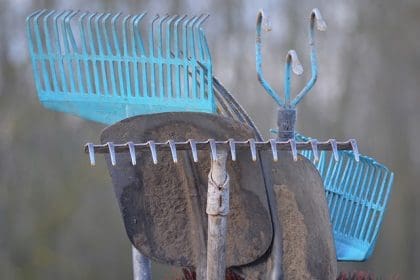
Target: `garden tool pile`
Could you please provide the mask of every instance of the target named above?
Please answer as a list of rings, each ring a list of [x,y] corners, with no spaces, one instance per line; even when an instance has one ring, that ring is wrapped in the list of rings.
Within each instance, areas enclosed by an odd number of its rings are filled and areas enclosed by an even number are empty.
[[[89,143],[84,147],[92,165],[96,162],[96,154],[104,154],[128,237],[141,261],[134,261],[134,279],[151,279],[150,261],[196,270],[197,279],[224,279],[226,269],[230,268],[246,279],[266,279],[299,278],[336,279],[336,260],[363,261],[373,253],[393,181],[393,173],[372,158],[360,154],[355,140],[338,141],[334,139],[319,141],[295,133],[296,107],[313,87],[317,79],[317,60],[314,35],[316,29],[325,31],[326,25],[318,9],[313,9],[309,18],[309,34],[311,77],[305,87],[292,98],[291,89],[291,73],[300,75],[303,71],[296,52],[292,49],[286,55],[283,99],[266,81],[262,72],[261,36],[264,13],[258,12],[256,30],[256,68],[259,82],[278,106],[276,138],[264,140],[251,118],[237,101],[213,75],[211,56],[202,26],[208,16],[154,16],[149,25],[143,25],[147,13],[135,15],[65,11],[37,11],[27,18],[27,32],[36,88],[40,102],[47,108],[109,125],[100,136],[100,144]]]

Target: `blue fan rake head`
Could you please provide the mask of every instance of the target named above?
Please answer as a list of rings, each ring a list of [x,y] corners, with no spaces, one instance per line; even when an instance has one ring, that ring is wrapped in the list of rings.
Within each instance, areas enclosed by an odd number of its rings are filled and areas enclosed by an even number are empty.
[[[214,113],[215,109],[212,85],[212,66],[211,57],[202,26],[208,15],[190,17],[184,16],[155,16],[149,25],[141,25],[146,13],[123,16],[119,14],[82,12],[74,11],[54,11],[40,10],[27,17],[27,33],[35,83],[39,99],[44,106],[50,109],[68,113],[101,123],[110,124],[130,116],[163,112],[189,111]]]
[[[338,151],[335,157],[323,150],[319,155],[315,155],[313,151],[303,151],[302,155],[312,161],[323,178],[327,201],[330,211],[330,216],[332,224],[336,247],[337,259],[343,261],[363,261],[369,258],[373,251],[378,237],[386,207],[392,187],[394,175],[388,168],[369,157],[361,155],[359,156],[357,152],[342,151]],[[296,135],[297,140],[302,141],[308,141],[308,138],[300,135]]]

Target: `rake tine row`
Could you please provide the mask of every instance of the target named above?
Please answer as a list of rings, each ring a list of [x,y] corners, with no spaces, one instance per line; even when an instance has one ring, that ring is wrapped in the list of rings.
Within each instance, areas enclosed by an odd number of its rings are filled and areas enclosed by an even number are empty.
[[[158,58],[171,58],[171,52],[178,58],[191,58],[206,60],[209,56],[208,47],[202,38],[202,26],[210,15],[206,14],[191,17],[175,15],[171,16],[167,15],[162,16],[156,15],[149,25],[148,33],[153,42],[146,51],[143,39],[141,23],[147,13],[132,15],[127,15],[122,18],[120,13],[99,13],[72,11],[39,10],[27,17],[27,31],[35,43],[30,47],[34,54],[43,55],[57,54],[80,55],[98,55],[151,56]],[[180,45],[183,50],[180,52]],[[178,37],[181,32],[181,38]]]
[[[198,150],[210,150],[212,160],[217,160],[217,148],[229,149],[232,161],[236,161],[237,157],[236,151],[239,149],[249,149],[252,161],[257,161],[257,151],[262,150],[271,150],[274,161],[278,161],[278,151],[291,151],[294,161],[298,161],[298,151],[308,150],[315,151],[322,150],[320,151],[332,150],[340,151],[353,149],[352,143],[354,139],[343,142],[338,142],[333,139],[323,142],[314,141],[298,142],[292,139],[285,141],[278,141],[271,139],[268,141],[257,141],[254,139],[249,139],[245,141],[237,141],[233,139],[229,139],[225,141],[217,141],[213,139],[209,139],[205,141],[197,141],[193,139],[189,139],[186,141],[177,142],[173,140],[169,140],[165,142],[159,142],[149,141],[145,143],[138,143],[128,142],[124,144],[115,144],[111,142],[101,145],[95,145],[89,142],[85,146],[85,152],[89,154],[91,164],[95,165],[95,153],[110,153],[112,165],[116,164],[116,153],[120,153],[129,152],[133,166],[136,164],[136,151],[143,151],[150,150],[154,164],[158,163],[157,151],[170,151],[174,163],[178,162],[177,150],[191,150],[194,162],[198,162]]]

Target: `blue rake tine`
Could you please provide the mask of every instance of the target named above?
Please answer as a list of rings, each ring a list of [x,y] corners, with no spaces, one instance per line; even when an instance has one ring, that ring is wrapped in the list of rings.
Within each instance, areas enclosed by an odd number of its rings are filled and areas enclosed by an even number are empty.
[[[34,15],[33,21],[34,23],[34,30],[36,41],[37,51],[38,55],[43,55],[45,52],[43,48],[41,39],[39,18],[47,11],[45,10],[41,10],[38,14]],[[44,78],[39,80],[44,82],[41,82],[40,85],[44,84],[44,89],[49,92],[51,91],[51,87],[49,81],[49,75],[47,70],[45,61],[41,59],[41,65],[42,73],[41,77]]]
[[[350,236],[354,236],[358,221],[356,221],[356,217],[359,216],[360,218],[361,211],[361,207],[363,207],[364,202],[363,198],[364,192],[366,189],[366,184],[369,177],[370,166],[366,165],[364,165],[364,171],[362,174],[363,179],[360,184],[359,187],[359,194],[356,190],[354,197],[355,195],[355,201],[356,205],[352,204],[354,209],[352,218],[347,220],[346,223],[346,227],[348,230],[346,233]]]
[[[44,28],[45,38],[47,53],[52,53],[53,51],[53,47],[51,43],[51,41],[49,29],[49,22],[50,16],[54,14],[56,12],[53,10],[46,15],[45,16],[43,20],[44,22],[43,24]],[[59,90],[58,82],[56,73],[55,68],[55,64],[53,56],[49,56],[49,61],[54,91],[58,92]]]
[[[265,79],[263,74],[262,67],[262,61],[261,42],[262,44],[261,37],[261,29],[262,21],[264,17],[264,13],[261,9],[257,15],[256,32],[256,66],[257,76],[258,80],[267,92],[276,102],[280,107],[284,107],[284,102],[279,97],[277,93],[269,84]]]
[[[202,48],[204,49],[204,53],[206,58],[206,62],[205,65],[207,70],[206,75],[207,73],[207,95],[204,96],[205,99],[209,99],[213,104],[214,99],[213,94],[213,83],[212,70],[211,55],[206,38],[203,31],[200,31],[200,36]],[[215,110],[215,106],[214,104],[213,110]]]
[[[162,52],[163,52],[162,47],[163,36],[162,31],[162,26],[165,21],[170,17],[166,14],[165,16],[159,19],[157,24],[158,28],[158,43],[157,48],[158,66],[159,86],[159,95],[161,99],[165,96],[164,87],[164,79],[163,68],[164,58]]]
[[[29,48],[29,52],[31,57],[32,67],[34,74],[34,80],[36,87],[39,90],[41,88],[41,84],[39,78],[37,74],[36,67],[35,50],[33,42],[34,40],[34,36],[32,31],[31,30],[31,26],[33,26],[33,19],[37,14],[41,12],[41,10],[37,10],[31,14],[26,18],[26,34],[29,39],[28,42]]]
[[[154,49],[154,26],[155,22],[159,19],[159,15],[156,15],[149,26],[149,56],[153,58],[155,58]],[[153,63],[149,63],[150,69],[150,90],[151,88],[150,96],[154,97],[158,96],[156,94],[155,73],[155,67]]]
[[[143,13],[141,17],[137,18],[134,22],[135,28],[134,36],[135,34],[135,39],[140,49],[141,62],[142,80],[142,87],[143,91],[142,96],[145,97],[149,96],[148,88],[147,83],[147,65],[144,58],[146,57],[146,51],[144,46],[144,42],[142,38],[139,25],[141,20],[142,20],[147,13]]]
[[[171,26],[172,22],[180,17],[178,15],[174,15],[168,19],[166,23],[166,44],[165,42],[166,47],[166,51],[165,60],[170,61],[172,61],[172,51],[171,42],[172,42],[171,38],[171,34],[176,32],[176,30],[175,29],[172,33]],[[166,77],[167,91],[166,96],[171,97],[173,97],[172,84],[172,65],[167,65],[166,68]]]
[[[195,40],[194,35],[194,31],[197,27],[197,25],[203,16],[203,15],[198,16],[200,17],[195,17],[190,23],[188,27],[187,34],[189,34],[188,38],[189,42],[189,49],[189,59],[197,59],[198,56],[196,52]],[[195,68],[195,65],[192,65],[192,69],[191,73],[192,77],[192,95],[195,99],[199,97],[197,91],[197,82],[195,82],[197,79],[196,75],[197,75]]]
[[[182,54],[184,63],[183,64],[183,72],[184,70],[183,77],[183,81],[184,91],[183,96],[184,98],[188,98],[192,97],[190,94],[189,81],[188,68],[189,64],[188,59],[188,25],[189,25],[191,21],[195,20],[196,17],[193,17],[183,22],[182,27]]]
[[[139,36],[138,32],[139,32],[138,28],[139,26],[138,25],[141,20],[146,14],[147,13],[142,13],[132,18],[131,22],[132,26],[132,32],[133,36],[132,41],[132,55],[134,56],[138,56],[142,55],[143,52],[144,54],[144,46],[142,45],[141,36]],[[133,67],[134,87],[134,94],[135,98],[140,96],[140,91],[138,68],[138,63],[134,61],[132,62],[131,62]],[[137,50],[139,47],[140,49],[140,55]]]
[[[187,15],[183,15],[185,16],[180,17],[175,21],[174,26],[174,60],[180,60],[179,42],[178,37],[179,39],[178,32],[178,26],[181,22],[183,25],[183,21],[187,18]],[[176,98],[181,98],[181,92],[180,69],[180,65],[177,63],[175,66],[175,94]]]
[[[202,17],[197,23],[197,27],[194,31],[194,39],[197,43],[198,45],[198,49],[199,57],[201,61],[204,61],[204,48],[202,44],[201,35],[201,27],[204,22],[208,19],[209,15],[207,14]],[[200,91],[199,98],[201,99],[205,98],[205,69],[202,67],[199,68],[200,82]],[[197,36],[199,37],[197,39],[196,35]]]
[[[367,197],[368,199],[369,190],[369,186],[371,186],[374,179],[375,178],[376,170],[372,165],[368,164],[365,164],[368,166],[369,170],[366,175],[366,176],[370,177],[368,182],[364,187],[364,194],[362,198],[362,200],[363,204],[360,204],[360,207],[359,218],[357,222],[356,227],[354,231],[353,236],[359,236],[363,218],[368,215],[369,211],[366,205]]]
[[[65,55],[67,63],[65,64],[67,65],[70,87],[70,91],[71,93],[75,93],[75,83],[71,60],[70,54],[71,56],[71,54],[69,38],[70,36],[67,32],[69,28],[69,24],[70,20],[78,13],[75,11],[71,11],[63,18],[62,23],[62,28],[64,47]]]
[[[300,75],[303,73],[303,69],[298,57],[298,56],[295,50],[289,50],[286,57],[285,69],[284,80],[284,92],[285,98],[284,102],[286,108],[292,108],[290,102],[291,78],[291,72],[293,71],[296,75]]]
[[[114,26],[115,22],[119,15],[120,14],[115,14],[110,18],[111,14],[108,14],[106,18],[104,18],[102,22],[102,26],[105,44],[106,46],[106,55],[109,56],[113,56],[114,54],[112,50],[111,42],[107,25],[111,25],[112,29]],[[112,61],[107,61],[109,68],[109,75],[107,76],[111,81],[111,89],[108,90],[108,95],[111,96],[116,96],[117,94],[116,82],[115,75],[114,65]]]

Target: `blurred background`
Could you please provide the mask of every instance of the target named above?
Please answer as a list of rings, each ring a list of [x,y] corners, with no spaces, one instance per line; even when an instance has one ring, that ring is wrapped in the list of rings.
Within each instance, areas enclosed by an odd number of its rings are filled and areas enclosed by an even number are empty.
[[[327,33],[316,33],[319,58],[319,78],[316,86],[298,107],[298,132],[320,139],[335,137],[339,139],[356,138],[362,153],[372,156],[395,171],[395,182],[377,246],[370,260],[364,263],[352,263],[340,264],[340,270],[368,270],[387,279],[397,274],[402,279],[420,279],[420,189],[418,185],[420,181],[420,99],[420,1],[411,0],[339,1],[221,1],[176,0],[172,1],[144,0],[140,1],[88,0],[0,0],[0,247],[0,279],[131,279],[131,252],[110,180],[103,160],[98,159],[96,168],[90,168],[87,156],[83,152],[83,146],[87,141],[96,142],[103,126],[42,108],[37,99],[31,70],[25,33],[25,17],[35,10],[41,8],[137,13],[147,10],[152,14],[157,13],[210,13],[211,17],[205,27],[213,58],[214,73],[245,107],[268,138],[268,128],[275,126],[276,106],[257,82],[255,70],[255,20],[258,9],[263,7],[270,17],[273,31],[263,34],[263,66],[266,77],[277,90],[282,93],[284,59],[289,48],[296,49],[305,68],[305,76],[293,79],[293,89],[300,89],[310,76],[308,36],[308,17],[312,8],[319,7],[328,25]],[[174,271],[155,267],[156,279],[170,279]]]

